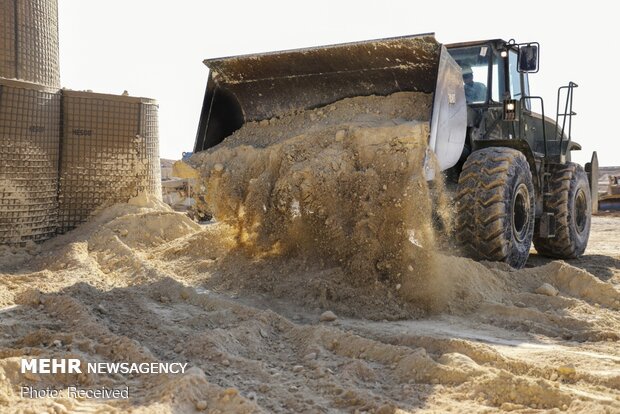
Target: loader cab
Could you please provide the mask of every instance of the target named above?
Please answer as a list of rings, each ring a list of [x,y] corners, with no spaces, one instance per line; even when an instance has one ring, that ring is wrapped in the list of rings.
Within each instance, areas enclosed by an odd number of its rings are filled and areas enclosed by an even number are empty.
[[[542,106],[542,98],[530,96],[528,73],[518,66],[524,64],[523,57],[519,57],[520,47],[512,41],[508,42],[498,39],[494,40],[447,45],[449,53],[465,72],[471,67],[474,74],[474,80],[483,83],[487,90],[486,97],[475,99],[467,98],[468,112],[467,148],[463,156],[468,152],[490,145],[499,145],[499,141],[503,141],[502,145],[512,147],[531,155],[530,161],[538,154],[548,154],[544,131],[553,129],[552,120],[545,118]],[[533,68],[537,69],[537,53]],[[467,86],[464,78],[464,87],[467,94]]]
[[[517,44],[512,40],[508,42],[500,39],[491,40],[445,45],[449,53],[464,71],[472,70],[475,82],[483,83],[487,90],[486,96],[475,99],[467,98],[468,112],[467,151],[493,145],[502,145],[516,148],[528,155],[530,160],[543,158],[563,163],[565,159],[570,160],[570,150],[579,149],[579,145],[571,141],[572,91],[573,83],[559,89],[568,91],[564,98],[564,113],[560,112],[560,94],[558,93],[556,120],[545,116],[545,106],[541,96],[531,96],[528,74],[538,72],[538,50],[537,43]],[[563,121],[558,127],[558,120],[561,116]],[[465,92],[467,87],[464,82]]]
[[[529,85],[527,73],[519,73],[518,68],[518,49],[513,46],[507,46],[507,42],[500,40],[464,43],[447,45],[448,50],[453,59],[460,65],[463,71],[464,82],[467,104],[474,108],[501,106],[505,98],[520,100],[521,97],[529,95]],[[487,92],[482,97],[478,92],[483,89]]]

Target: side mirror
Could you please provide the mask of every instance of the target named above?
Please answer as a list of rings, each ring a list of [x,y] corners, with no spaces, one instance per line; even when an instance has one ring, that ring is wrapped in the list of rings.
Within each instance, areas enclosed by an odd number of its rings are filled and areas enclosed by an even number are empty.
[[[530,43],[528,44],[519,45],[518,66],[518,71],[522,73],[534,73],[538,72],[539,54],[539,43]]]

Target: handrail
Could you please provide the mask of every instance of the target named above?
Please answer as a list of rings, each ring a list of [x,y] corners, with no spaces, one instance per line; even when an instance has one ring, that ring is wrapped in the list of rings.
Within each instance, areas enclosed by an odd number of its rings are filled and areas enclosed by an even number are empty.
[[[524,105],[523,104],[525,100],[530,99],[535,99],[540,100],[541,104],[542,125],[543,131],[544,153],[545,159],[548,155],[547,140],[545,122],[545,118],[544,103],[543,98],[539,96],[524,96],[520,98],[520,103],[519,107],[520,113],[519,119],[523,119],[521,115],[522,115]],[[525,127],[525,122],[521,122],[523,130]],[[524,132],[520,136],[524,136]]]
[[[557,137],[559,126],[559,117],[563,117],[559,143],[560,149],[560,153],[562,153],[562,147],[567,119],[568,117],[568,136],[567,140],[569,144],[572,138],[572,116],[578,115],[573,110],[573,89],[579,86],[571,80],[568,85],[559,87],[557,95],[556,114],[555,137]],[[564,107],[564,112],[560,114],[560,103],[561,91],[564,89],[568,90],[567,91],[566,99]]]

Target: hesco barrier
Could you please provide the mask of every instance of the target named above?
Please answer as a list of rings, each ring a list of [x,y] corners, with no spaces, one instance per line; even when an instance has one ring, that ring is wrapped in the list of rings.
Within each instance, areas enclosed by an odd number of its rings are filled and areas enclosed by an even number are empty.
[[[0,79],[0,244],[17,245],[29,241],[41,241],[50,237],[56,232],[57,214],[57,195],[59,151],[61,97],[59,91],[27,83]]]
[[[58,11],[57,0],[0,0],[0,77],[21,80],[53,87],[60,87],[59,64],[58,21]]]
[[[59,209],[59,232],[65,232],[85,221],[96,208],[119,202],[124,202],[142,192],[153,194],[161,199],[161,186],[158,141],[158,106],[154,100],[143,98],[98,94],[87,92],[63,91],[63,111],[64,131],[61,151]]]

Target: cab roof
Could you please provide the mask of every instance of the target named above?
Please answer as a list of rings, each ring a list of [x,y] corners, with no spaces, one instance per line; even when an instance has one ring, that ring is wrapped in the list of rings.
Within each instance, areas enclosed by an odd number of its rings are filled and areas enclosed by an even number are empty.
[[[484,40],[480,40],[474,41],[462,42],[447,44],[444,45],[447,49],[456,48],[486,45],[490,43],[503,45],[502,44],[508,43],[504,40],[502,39],[488,39]]]

